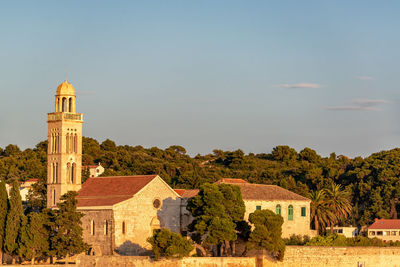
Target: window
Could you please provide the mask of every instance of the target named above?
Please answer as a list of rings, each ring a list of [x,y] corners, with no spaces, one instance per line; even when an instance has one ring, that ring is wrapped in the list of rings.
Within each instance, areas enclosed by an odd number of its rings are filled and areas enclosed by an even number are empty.
[[[276,205],[276,213],[277,215],[281,215],[281,207],[278,203],[278,205]]]
[[[256,206],[256,210],[261,210],[261,206]]]
[[[69,98],[69,112],[71,113],[73,112],[72,108],[73,106],[72,102],[73,104],[72,100],[73,102],[72,98]]]
[[[66,153],[69,153],[69,148],[70,144],[69,146],[70,137],[69,139],[69,134],[67,134],[66,137]]]
[[[90,231],[91,235],[95,235],[95,224],[94,220],[91,220],[90,227]]]
[[[392,231],[391,234],[392,236],[396,236],[397,234],[397,232],[396,231]]]
[[[341,234],[343,233],[343,229],[338,229],[338,231],[337,232]]]
[[[68,99],[64,98],[62,100],[62,112],[66,112],[67,110],[67,106],[66,108],[67,104],[67,100]]]
[[[383,234],[383,232],[381,231],[377,231],[377,235],[382,236]]]
[[[306,216],[306,207],[301,207],[301,216],[304,217]]]
[[[161,201],[159,199],[155,199],[153,202],[153,206],[155,209],[159,209],[161,206]]]
[[[370,231],[370,235],[373,236],[375,235],[375,231]]]
[[[390,236],[390,231],[385,231],[385,235],[388,236]]]
[[[125,236],[126,230],[126,224],[124,220],[122,223],[122,234],[124,234]]]
[[[56,191],[57,190],[53,189],[53,205],[56,205]]]
[[[293,220],[293,206],[291,205],[289,205],[288,210],[288,220]]]
[[[104,235],[108,235],[108,222],[106,219],[104,222]]]

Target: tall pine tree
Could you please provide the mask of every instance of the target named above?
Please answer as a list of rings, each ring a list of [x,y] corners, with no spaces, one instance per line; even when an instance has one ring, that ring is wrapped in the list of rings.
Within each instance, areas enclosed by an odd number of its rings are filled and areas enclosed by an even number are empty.
[[[4,251],[13,256],[17,255],[17,251],[18,245],[17,241],[20,230],[21,224],[21,219],[23,215],[23,211],[22,202],[19,189],[19,185],[17,181],[14,181],[11,188],[9,202],[10,206],[9,207],[9,211],[7,215],[5,233]]]
[[[5,237],[6,218],[8,211],[8,198],[5,181],[1,179],[0,186],[0,264],[2,264],[3,249]]]
[[[83,232],[81,218],[83,217],[83,213],[77,212],[77,202],[76,198],[77,193],[73,191],[70,191],[61,197],[61,202],[57,204],[58,208],[56,214],[54,223],[55,231],[54,236],[51,237],[52,250],[54,251],[55,256],[62,258],[72,256],[88,250],[89,246],[83,240],[82,236]]]

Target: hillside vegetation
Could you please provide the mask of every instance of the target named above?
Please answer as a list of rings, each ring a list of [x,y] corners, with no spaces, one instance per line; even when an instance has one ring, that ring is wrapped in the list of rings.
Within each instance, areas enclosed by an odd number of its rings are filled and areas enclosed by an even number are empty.
[[[310,148],[305,148],[299,152],[287,146],[277,146],[270,153],[252,154],[245,154],[242,150],[230,151],[214,150],[212,154],[192,156],[186,155],[186,150],[180,146],[172,146],[166,149],[152,148],[144,148],[140,146],[117,146],[112,140],[107,140],[101,143],[91,138],[83,137],[83,165],[96,164],[100,162],[106,169],[104,176],[148,174],[158,174],[174,188],[199,188],[204,182],[213,182],[224,177],[241,178],[253,183],[276,184],[307,197],[313,191],[329,187],[333,183],[339,184],[350,192],[353,209],[345,224],[362,225],[369,224],[376,218],[398,218],[397,214],[400,194],[400,148],[375,153],[365,158],[359,157],[352,159],[332,153],[329,157],[322,157]],[[35,148],[22,151],[15,145],[8,145],[5,149],[0,148],[0,178],[9,183],[14,180],[24,181],[30,178],[38,178],[44,183],[46,179],[46,161],[47,141],[39,143]],[[83,173],[85,179],[88,173]]]

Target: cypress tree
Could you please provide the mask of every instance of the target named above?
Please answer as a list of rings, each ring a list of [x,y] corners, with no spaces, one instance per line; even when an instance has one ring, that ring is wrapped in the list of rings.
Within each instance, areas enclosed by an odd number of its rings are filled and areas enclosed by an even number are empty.
[[[61,197],[61,202],[57,203],[58,209],[55,217],[54,226],[55,230],[54,234],[51,238],[52,248],[56,256],[62,258],[72,256],[88,250],[89,246],[83,240],[82,236],[83,232],[81,218],[83,217],[83,213],[77,212],[77,202],[76,198],[77,193],[73,191],[70,191]]]
[[[1,179],[0,184],[0,264],[2,264],[3,253],[3,249],[5,237],[6,218],[8,211],[8,198],[5,181]]]
[[[47,217],[45,213],[39,214],[32,212],[27,216],[23,216],[22,219],[20,234],[18,241],[19,246],[18,251],[18,255],[22,258],[26,260],[30,260],[33,265],[35,261],[35,258],[45,256],[49,249],[49,232],[46,228],[47,221]]]
[[[14,181],[10,192],[9,205],[9,211],[7,215],[5,233],[4,251],[13,256],[16,255],[18,246],[17,241],[18,235],[20,231],[21,224],[21,220],[23,212],[22,202],[19,189],[19,185],[17,181]]]

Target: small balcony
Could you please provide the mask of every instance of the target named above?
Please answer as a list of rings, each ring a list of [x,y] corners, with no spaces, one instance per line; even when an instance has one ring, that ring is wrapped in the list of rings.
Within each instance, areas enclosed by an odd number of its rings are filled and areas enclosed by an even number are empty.
[[[83,121],[83,114],[79,113],[69,113],[61,112],[59,113],[49,113],[48,116],[48,121],[69,120],[78,121]]]

